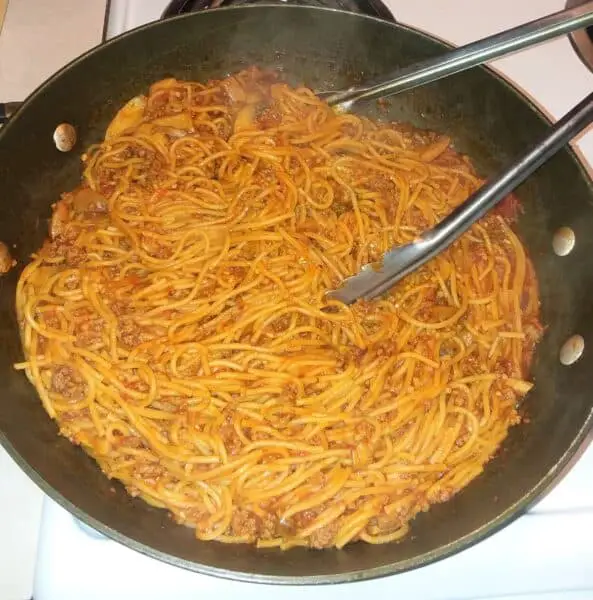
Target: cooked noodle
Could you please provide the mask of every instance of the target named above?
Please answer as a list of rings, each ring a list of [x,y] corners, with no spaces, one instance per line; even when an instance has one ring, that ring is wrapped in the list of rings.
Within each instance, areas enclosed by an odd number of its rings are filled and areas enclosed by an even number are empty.
[[[451,150],[448,138],[397,124],[376,123],[352,114],[337,114],[306,88],[293,89],[266,73],[252,69],[206,85],[169,79],[154,84],[147,97],[136,97],[119,112],[102,143],[87,150],[83,187],[64,195],[54,208],[50,238],[23,271],[16,295],[26,361],[16,366],[24,370],[62,433],[96,459],[104,472],[153,505],[170,509],[176,520],[195,528],[198,539],[275,546],[342,547],[355,539],[378,544],[403,538],[415,514],[451,497],[478,475],[519,417],[516,406],[532,386],[526,379],[533,349],[539,335],[537,280],[507,215],[489,214],[448,250],[405,279],[384,298],[347,307],[326,299],[325,292],[396,244],[408,242],[439,221],[481,184],[468,160]]]

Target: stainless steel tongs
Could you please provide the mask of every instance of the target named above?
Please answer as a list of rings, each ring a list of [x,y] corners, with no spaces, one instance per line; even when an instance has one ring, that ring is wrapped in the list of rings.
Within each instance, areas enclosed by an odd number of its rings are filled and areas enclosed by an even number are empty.
[[[357,274],[345,280],[339,288],[326,294],[330,298],[349,304],[359,299],[373,299],[388,291],[394,284],[444,250],[578,133],[593,121],[593,94],[591,94],[558,121],[547,136],[509,167],[497,178],[487,183],[437,225],[412,243],[393,248],[384,255],[381,266],[367,265]],[[593,22],[593,2],[588,2],[575,8],[564,10],[451,51],[444,55],[401,70],[384,81],[330,94],[326,99],[330,104],[347,111],[354,102],[393,95],[451,75],[501,56],[589,25]]]

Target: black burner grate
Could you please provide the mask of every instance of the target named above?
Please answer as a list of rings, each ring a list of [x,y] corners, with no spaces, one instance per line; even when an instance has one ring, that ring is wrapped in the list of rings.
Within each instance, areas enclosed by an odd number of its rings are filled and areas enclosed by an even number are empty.
[[[284,4],[288,3],[297,5],[314,6],[334,8],[381,18],[390,21],[395,21],[391,13],[385,4],[380,0],[270,0],[265,0],[266,3],[277,4]],[[259,0],[172,0],[163,13],[163,18],[166,18],[184,13],[226,6],[253,4]]]

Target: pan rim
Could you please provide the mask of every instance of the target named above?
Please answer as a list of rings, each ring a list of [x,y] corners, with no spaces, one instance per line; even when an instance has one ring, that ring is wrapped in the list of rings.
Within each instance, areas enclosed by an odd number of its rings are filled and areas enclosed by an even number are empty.
[[[32,481],[48,496],[76,518],[113,540],[145,555],[171,565],[209,576],[249,583],[280,585],[312,585],[348,583],[389,576],[419,568],[461,552],[509,525],[524,513],[556,485],[577,461],[593,439],[593,406],[577,434],[564,453],[549,472],[519,499],[493,519],[462,537],[428,552],[409,558],[376,567],[336,574],[289,576],[247,572],[212,566],[166,553],[128,536],[85,513],[54,488],[24,459],[1,430],[0,443],[11,457]],[[65,72],[69,71],[102,49],[117,44],[123,39],[177,20],[186,19],[197,19],[211,11],[205,11],[175,16],[164,21],[158,20],[123,33],[87,51],[67,64],[37,87],[27,98],[17,112],[0,131],[0,148],[6,132],[11,130],[24,110]],[[213,9],[217,11],[239,11],[284,10],[331,13],[338,13],[356,19],[366,19],[377,22],[386,27],[405,30],[432,41],[437,41],[449,48],[455,47],[438,37],[417,28],[399,23],[392,23],[379,18],[333,8],[259,3],[254,5],[232,6]],[[516,84],[492,67],[482,66],[489,74],[515,94],[546,124],[551,125],[552,121],[540,106]],[[593,182],[584,161],[570,144],[565,147],[591,189]]]

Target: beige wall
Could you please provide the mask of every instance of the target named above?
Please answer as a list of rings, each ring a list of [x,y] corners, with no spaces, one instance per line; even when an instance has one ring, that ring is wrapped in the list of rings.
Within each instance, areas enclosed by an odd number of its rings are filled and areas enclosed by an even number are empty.
[[[4,5],[8,5],[0,35],[0,101],[21,101],[48,77],[66,63],[101,41],[107,0],[0,0],[0,13]]]

